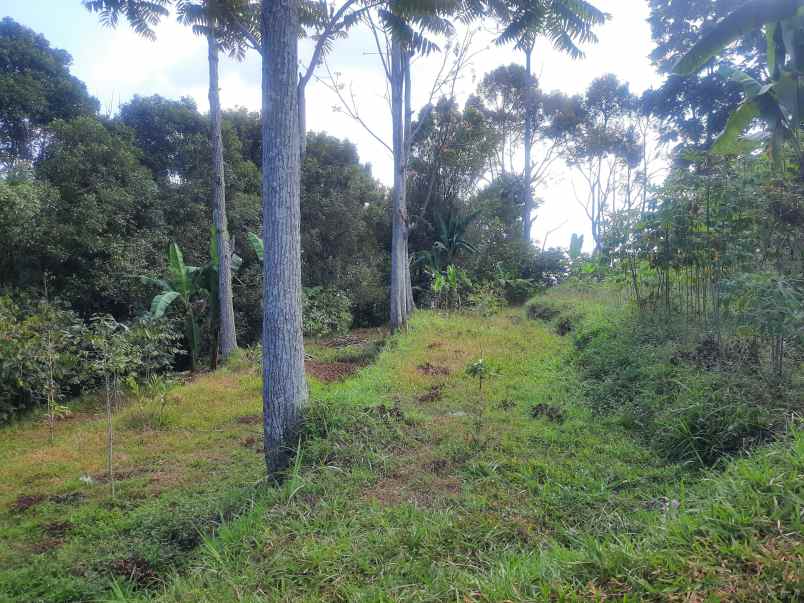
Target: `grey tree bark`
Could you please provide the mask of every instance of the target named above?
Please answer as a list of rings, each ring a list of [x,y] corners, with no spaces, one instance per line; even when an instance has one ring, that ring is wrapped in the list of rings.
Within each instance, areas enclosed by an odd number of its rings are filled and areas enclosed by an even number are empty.
[[[525,197],[523,201],[522,220],[522,234],[523,240],[527,243],[531,243],[531,238],[532,216],[534,208],[532,189],[532,157],[533,135],[533,125],[530,116],[526,114],[525,118],[524,137],[524,163],[523,178],[525,186]],[[531,63],[532,47],[525,49],[526,61],[526,71],[528,78],[528,86],[530,87],[530,81],[532,77],[532,67]],[[526,96],[526,102],[530,104],[530,89],[529,87]]]
[[[306,137],[306,81],[300,81],[298,85],[298,117],[299,139],[299,144],[301,161],[303,162],[306,151],[307,144]]]
[[[298,120],[297,38],[299,29],[298,0],[269,0],[262,2],[262,96],[263,238],[265,245],[263,307],[263,385],[265,456],[269,475],[285,466],[288,460],[287,445],[293,443],[308,396],[304,370],[304,348],[302,334],[301,293],[300,199],[299,194],[300,154]]]
[[[225,187],[222,134],[222,119],[219,92],[219,45],[211,27],[207,35],[208,48],[210,120],[210,133],[212,153],[212,210],[219,261],[218,269],[219,345],[221,357],[225,361],[237,347],[234,312],[233,308],[231,252],[226,212]]]
[[[412,119],[413,111],[411,98],[412,94],[410,61],[411,57],[410,52],[402,51],[402,65],[404,80],[404,99],[403,103],[404,119],[403,133],[404,141],[403,145],[402,198],[405,209],[405,237],[404,241],[405,273],[404,277],[405,297],[405,320],[409,317],[415,309],[415,304],[412,292],[412,282],[410,270],[409,250],[408,246],[410,233],[410,226],[407,211],[407,168],[412,146]]]
[[[394,181],[392,203],[392,235],[390,301],[390,325],[393,332],[405,326],[409,314],[408,303],[408,289],[410,282],[407,248],[407,228],[405,148],[404,105],[403,95],[405,79],[404,75],[403,52],[398,36],[393,35],[391,47],[391,106],[393,133]]]

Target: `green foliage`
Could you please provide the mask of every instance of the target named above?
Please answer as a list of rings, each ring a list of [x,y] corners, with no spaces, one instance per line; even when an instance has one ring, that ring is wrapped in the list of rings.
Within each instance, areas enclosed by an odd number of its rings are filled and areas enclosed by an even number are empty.
[[[169,431],[148,433],[134,403],[115,418],[119,447],[124,448],[133,474],[119,474],[117,501],[110,500],[102,484],[88,484],[73,477],[93,470],[101,426],[91,419],[69,423],[75,431],[56,441],[55,480],[37,484],[45,500],[23,512],[7,510],[19,494],[31,492],[31,482],[43,468],[29,464],[29,444],[41,437],[42,429],[27,425],[7,430],[0,444],[6,488],[0,510],[0,597],[16,600],[105,600],[112,590],[130,599],[230,601],[247,592],[270,591],[289,600],[321,599],[323,593],[347,600],[381,600],[390,592],[404,592],[407,599],[436,599],[451,589],[461,598],[481,591],[488,600],[608,599],[662,600],[669,595],[767,601],[795,599],[799,565],[801,476],[804,465],[804,440],[800,431],[713,470],[670,463],[614,419],[590,412],[574,368],[565,361],[573,342],[553,334],[550,325],[512,320],[519,313],[488,318],[421,311],[414,316],[408,333],[398,335],[372,366],[341,383],[314,384],[288,486],[265,481],[259,442],[260,383],[251,366],[225,369],[171,389],[165,414]],[[592,317],[615,303],[613,293],[569,284],[548,294],[558,306],[576,304]],[[462,374],[466,360],[482,356],[494,359],[500,376],[485,382],[479,399],[476,380]],[[453,370],[437,402],[424,404],[415,399],[443,380],[416,370],[426,359]],[[35,552],[58,521],[71,524],[57,549]],[[561,410],[563,422],[531,417],[530,411],[538,403]],[[76,437],[86,444],[82,455],[73,454]],[[64,494],[81,495],[80,504],[70,503]],[[477,542],[485,542],[479,566]]]
[[[495,373],[488,363],[482,357],[466,366],[465,373],[469,376],[478,380],[479,391],[482,392],[483,382],[492,376]]]
[[[739,339],[733,340],[733,347],[721,354],[712,339],[696,333],[694,327],[664,322],[660,317],[650,318],[638,315],[634,308],[622,310],[610,303],[572,322],[576,325],[573,358],[583,377],[584,398],[598,413],[615,415],[671,461],[706,467],[720,462],[725,456],[738,454],[768,440],[785,429],[787,413],[792,412],[800,392],[769,384],[752,366],[755,359],[749,348],[742,352]]]
[[[531,298],[535,291],[535,285],[532,279],[519,278],[514,274],[505,270],[502,266],[502,264],[498,264],[496,273],[494,283],[499,289],[503,291],[505,298],[510,304],[521,305]]]
[[[579,235],[573,232],[568,252],[571,261],[574,262],[578,261],[581,257],[584,240],[584,234]]]
[[[303,331],[306,336],[322,337],[327,335],[342,334],[348,331],[352,323],[352,316],[350,311],[351,303],[347,295],[343,292],[333,288],[315,287],[303,289]]]
[[[69,67],[73,58],[65,51],[51,47],[46,38],[5,16],[0,23],[0,173],[13,166],[18,161],[29,162],[37,158],[38,145],[46,138],[45,127],[54,119],[71,119],[80,115],[94,114],[98,108],[98,101],[90,96],[82,82],[70,74]]]
[[[431,278],[430,289],[432,296],[432,307],[446,309],[461,309],[466,296],[472,291],[474,286],[466,271],[450,263],[444,271],[437,271],[429,274]]]
[[[499,313],[506,305],[506,299],[496,284],[482,284],[473,288],[467,297],[467,302],[473,311],[485,317],[490,317]]]
[[[56,401],[63,399],[64,395],[90,381],[81,349],[86,328],[77,315],[60,304],[41,300],[30,300],[22,304],[5,295],[0,297],[0,423],[7,422],[16,415],[46,401],[49,388],[55,384],[56,390],[53,394]]]
[[[0,423],[4,423],[23,412],[48,402],[60,405],[63,400],[88,389],[105,379],[97,355],[115,345],[126,350],[124,366],[113,366],[120,379],[130,374],[146,378],[172,368],[176,356],[180,351],[177,346],[178,335],[167,320],[138,320],[125,327],[117,324],[113,342],[106,339],[112,319],[108,317],[95,320],[88,326],[74,313],[58,302],[22,298],[18,301],[8,295],[0,296],[0,412]]]
[[[772,272],[746,273],[738,274],[723,283],[724,309],[728,317],[732,317],[738,326],[738,330],[752,334],[773,337],[800,332],[804,325],[804,282]]]

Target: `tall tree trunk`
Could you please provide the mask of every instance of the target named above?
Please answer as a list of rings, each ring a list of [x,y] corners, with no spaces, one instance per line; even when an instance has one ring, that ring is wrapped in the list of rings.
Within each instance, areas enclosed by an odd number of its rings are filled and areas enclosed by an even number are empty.
[[[415,304],[412,292],[412,281],[410,269],[409,239],[410,233],[410,227],[407,216],[407,168],[409,164],[412,142],[412,121],[413,111],[411,98],[412,94],[410,60],[412,55],[405,50],[402,55],[402,61],[404,88],[404,104],[403,108],[404,114],[403,144],[402,175],[402,202],[405,209],[405,274],[404,278],[405,292],[405,319],[409,317],[415,309]]]
[[[301,286],[300,201],[299,193],[300,169],[297,88],[297,38],[299,29],[298,0],[273,0],[262,2],[263,57],[262,62],[262,164],[264,265],[263,314],[263,388],[265,451],[266,463],[269,474],[285,466],[288,460],[287,445],[293,443],[308,393],[304,370],[304,348],[302,335]]]
[[[307,146],[306,135],[306,82],[300,82],[298,85],[298,118],[299,140],[300,155],[301,163],[303,164]]]
[[[404,111],[403,92],[404,84],[403,61],[401,44],[396,35],[392,37],[391,60],[391,87],[392,101],[391,105],[393,134],[394,178],[392,213],[391,281],[390,288],[390,324],[392,331],[397,331],[405,325],[408,315],[407,289],[409,282],[409,273],[407,251],[407,217],[405,196],[406,190],[404,157],[405,151],[404,128]]]
[[[525,186],[522,215],[522,234],[523,240],[527,243],[531,243],[531,231],[533,207],[532,182],[532,157],[531,157],[533,142],[533,125],[532,118],[530,114],[531,90],[532,69],[531,62],[533,46],[529,46],[525,51],[526,59],[526,70],[528,81],[528,91],[526,96],[526,100],[528,104],[525,117],[524,138],[524,163],[523,178]]]
[[[219,92],[219,70],[218,43],[213,30],[207,34],[209,65],[209,91],[212,161],[213,220],[219,260],[218,268],[219,326],[219,335],[218,339],[221,356],[224,362],[237,347],[234,313],[233,306],[231,253],[226,212],[222,133],[222,119]]]

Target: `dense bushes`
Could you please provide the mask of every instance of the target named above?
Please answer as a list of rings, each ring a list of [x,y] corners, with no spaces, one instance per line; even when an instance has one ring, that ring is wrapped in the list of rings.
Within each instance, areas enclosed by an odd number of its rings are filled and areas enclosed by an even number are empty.
[[[99,376],[94,367],[100,351],[104,344],[103,337],[94,326],[98,319],[88,325],[73,312],[57,302],[23,299],[19,302],[7,294],[0,297],[0,423],[7,422],[15,415],[41,404],[60,400],[67,395],[75,395],[97,383]],[[117,338],[124,340],[127,351],[125,366],[121,367],[122,373],[145,377],[169,368],[179,350],[177,346],[179,335],[168,321],[139,320],[127,325],[119,325]]]
[[[347,295],[341,291],[333,288],[315,287],[304,289],[303,304],[303,331],[306,336],[321,336],[344,333],[352,326],[352,316],[350,311],[351,303]]]
[[[60,306],[42,301],[22,305],[3,295],[0,299],[0,423],[6,422],[15,414],[45,400],[48,381],[52,378],[58,385],[59,393],[80,385],[88,379],[81,356],[80,344],[85,334],[85,326],[75,313]]]

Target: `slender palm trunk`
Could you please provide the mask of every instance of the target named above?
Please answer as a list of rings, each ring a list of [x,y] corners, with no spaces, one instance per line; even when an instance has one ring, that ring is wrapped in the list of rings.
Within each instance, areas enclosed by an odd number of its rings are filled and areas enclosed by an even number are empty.
[[[226,213],[224,165],[223,161],[222,120],[219,92],[219,73],[218,42],[212,30],[207,35],[208,44],[209,72],[210,132],[212,152],[212,166],[213,218],[219,261],[218,269],[219,323],[219,334],[218,341],[221,357],[225,361],[237,347],[235,324],[233,305],[231,254]],[[218,351],[213,349],[213,356]]]
[[[529,114],[533,107],[528,107],[525,118],[524,137],[524,164],[523,177],[525,189],[523,202],[522,225],[522,237],[525,242],[531,243],[531,232],[533,208],[532,181],[532,165],[533,127],[532,116]],[[531,95],[531,91],[530,87],[532,75],[531,57],[533,48],[532,46],[525,50],[526,60],[526,69],[528,86],[526,98],[530,106]]]
[[[406,183],[404,159],[405,152],[403,91],[404,85],[403,60],[401,44],[397,36],[393,36],[391,54],[391,78],[394,174],[392,213],[392,236],[390,302],[390,324],[393,331],[399,330],[406,324],[408,313],[408,295],[409,273],[407,247]]]
[[[297,0],[275,0],[262,2],[262,95],[263,239],[265,244],[263,306],[263,390],[265,449],[266,463],[269,474],[286,465],[288,460],[287,445],[293,443],[308,394],[304,371],[304,348],[302,334],[301,295],[300,193],[299,188],[300,156],[298,117],[297,39],[299,28],[298,4]]]

